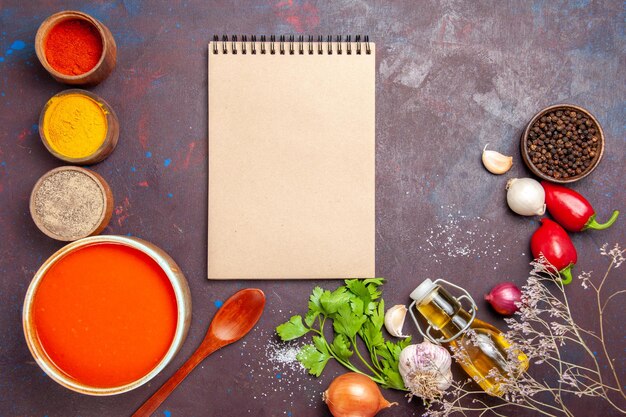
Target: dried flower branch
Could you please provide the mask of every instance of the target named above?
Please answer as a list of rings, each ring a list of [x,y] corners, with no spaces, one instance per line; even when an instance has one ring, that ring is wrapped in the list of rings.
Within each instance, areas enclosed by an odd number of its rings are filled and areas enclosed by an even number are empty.
[[[522,297],[519,310],[514,318],[505,319],[509,329],[505,336],[511,344],[508,357],[511,371],[517,368],[515,351],[522,350],[534,365],[525,373],[516,377],[505,378],[495,371],[487,377],[499,377],[505,394],[501,397],[490,397],[476,387],[472,379],[454,383],[451,389],[428,402],[424,416],[431,417],[442,417],[473,412],[480,416],[487,415],[506,416],[515,407],[532,410],[538,415],[574,417],[574,413],[567,403],[568,395],[593,398],[610,404],[616,412],[626,414],[626,394],[606,345],[604,315],[608,304],[624,294],[626,290],[620,290],[605,296],[603,290],[611,271],[619,267],[624,261],[625,250],[616,245],[610,249],[606,243],[599,252],[610,260],[606,273],[599,282],[594,282],[590,273],[583,272],[578,278],[584,290],[591,289],[596,303],[598,328],[597,332],[581,327],[574,321],[566,292],[561,282],[558,270],[542,257],[531,263],[533,268],[522,291]],[[568,350],[577,349],[584,353],[585,360],[569,361],[564,349],[566,345]],[[535,378],[532,371],[540,366],[550,377]],[[466,355],[462,348],[453,351],[456,361],[463,361]],[[603,357],[598,357],[589,346],[601,346]],[[601,362],[606,362],[608,368],[601,368]]]

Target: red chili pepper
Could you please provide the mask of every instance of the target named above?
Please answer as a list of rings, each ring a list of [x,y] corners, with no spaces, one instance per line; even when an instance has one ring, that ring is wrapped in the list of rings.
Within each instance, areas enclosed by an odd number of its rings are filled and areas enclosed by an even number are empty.
[[[603,230],[611,226],[618,219],[619,211],[615,210],[609,220],[605,223],[601,224],[595,221],[596,214],[590,203],[581,195],[575,191],[562,186],[543,181],[541,183],[545,191],[545,202],[548,210],[552,217],[565,229],[571,232],[578,232],[588,229]]]
[[[565,230],[555,222],[544,217],[541,221],[542,225],[533,235],[530,243],[533,256],[537,259],[542,254],[560,273],[563,284],[569,284],[572,280],[571,268],[577,261],[577,252],[570,238]]]

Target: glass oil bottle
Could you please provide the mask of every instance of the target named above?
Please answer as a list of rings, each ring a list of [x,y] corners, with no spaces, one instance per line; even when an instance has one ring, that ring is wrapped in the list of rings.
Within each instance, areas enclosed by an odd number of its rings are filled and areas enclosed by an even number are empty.
[[[504,395],[502,380],[508,377],[515,377],[528,369],[529,362],[527,356],[518,350],[509,353],[511,344],[506,340],[504,334],[493,326],[476,318],[476,305],[471,296],[462,288],[441,279],[434,281],[427,279],[411,293],[410,297],[414,300],[409,309],[419,331],[426,339],[438,344],[449,343],[453,351],[461,353],[454,356],[468,375],[474,379],[486,393],[495,396]],[[423,332],[413,312],[413,307],[428,323],[427,331]],[[455,298],[439,283],[444,283],[461,291],[463,295]],[[468,313],[461,304],[462,298],[473,304]],[[439,337],[432,336],[431,332],[437,332]]]

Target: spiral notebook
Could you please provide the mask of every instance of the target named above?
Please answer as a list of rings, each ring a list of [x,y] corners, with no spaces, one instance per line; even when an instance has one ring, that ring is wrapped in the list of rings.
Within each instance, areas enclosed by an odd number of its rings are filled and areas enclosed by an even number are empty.
[[[208,161],[208,279],[293,279],[373,277],[375,273],[375,45],[366,38],[273,37],[221,37],[209,42],[208,75],[209,128]]]

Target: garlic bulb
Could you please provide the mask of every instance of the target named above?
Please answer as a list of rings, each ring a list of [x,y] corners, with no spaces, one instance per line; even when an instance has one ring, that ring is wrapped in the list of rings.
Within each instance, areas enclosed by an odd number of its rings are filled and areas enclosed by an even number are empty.
[[[400,337],[405,338],[409,336],[402,334],[402,330],[406,315],[408,309],[403,305],[396,305],[387,310],[385,314],[384,321],[385,326],[390,335],[396,337]]]
[[[530,178],[520,178],[522,179],[513,178],[508,181],[506,186],[507,192],[507,202],[509,206],[515,213],[526,216],[543,215],[546,209],[545,200],[545,191],[539,182]]]
[[[506,173],[513,165],[512,158],[513,157],[504,155],[496,151],[488,150],[487,149],[488,144],[483,148],[482,159],[483,164],[488,171],[494,174],[498,174],[498,175]]]
[[[452,383],[451,362],[451,357],[446,348],[424,341],[423,343],[415,345],[410,345],[403,349],[399,358],[399,371],[406,387],[410,391],[411,395],[415,395],[427,399],[432,399],[441,395],[444,391],[450,387]]]

